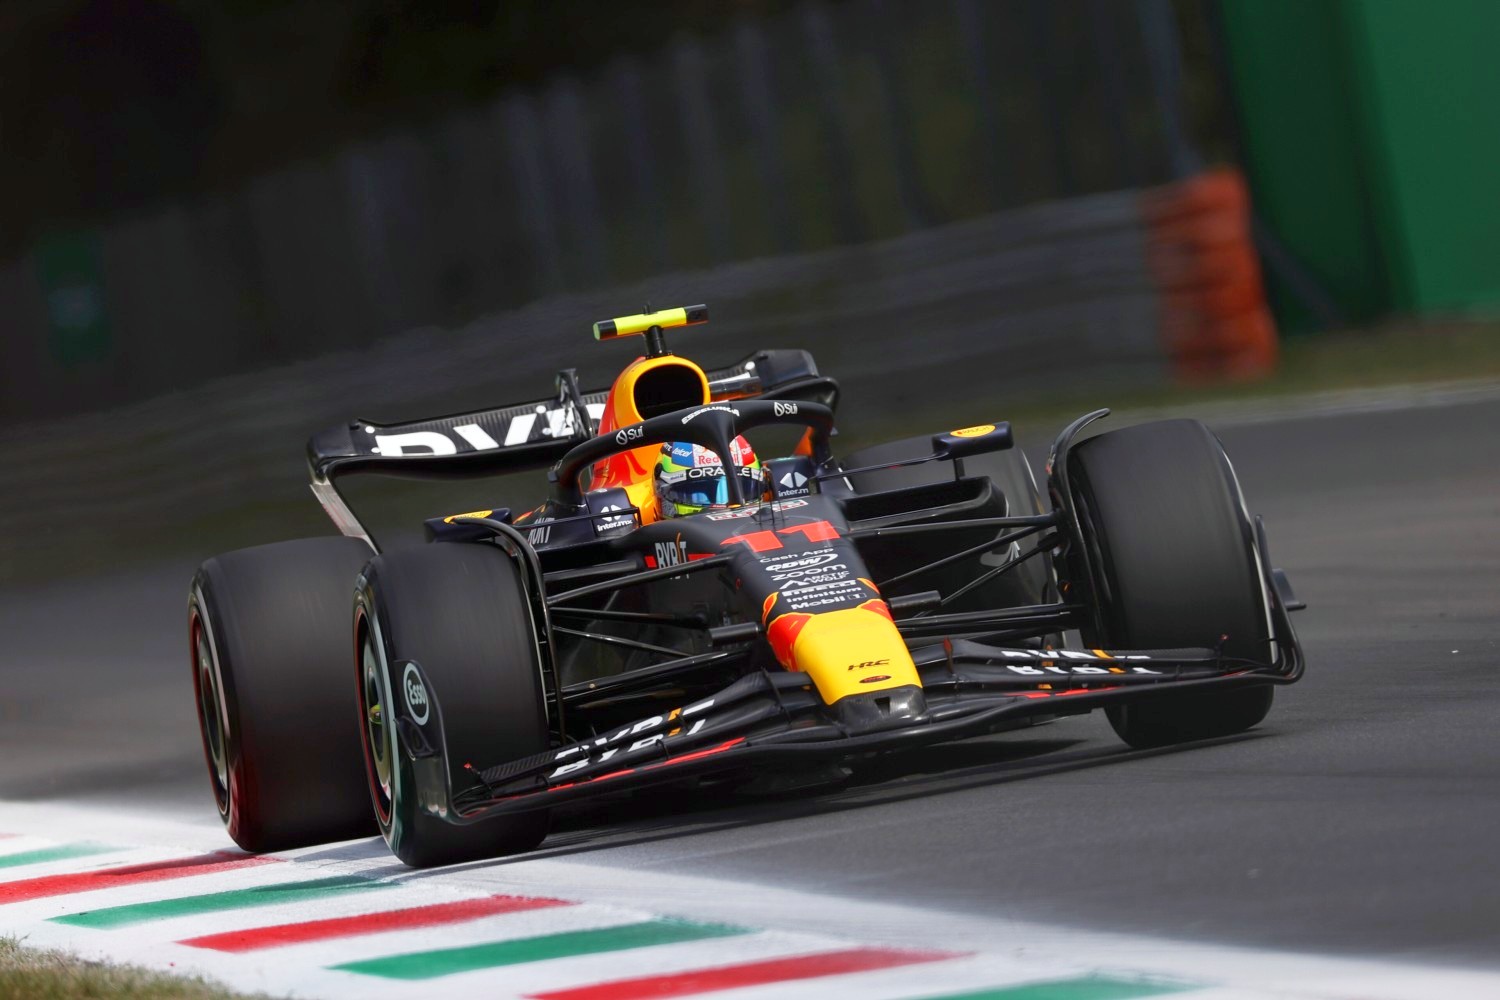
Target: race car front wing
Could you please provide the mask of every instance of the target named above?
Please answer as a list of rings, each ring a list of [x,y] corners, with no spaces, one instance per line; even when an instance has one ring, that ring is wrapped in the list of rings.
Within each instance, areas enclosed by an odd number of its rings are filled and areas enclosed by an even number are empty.
[[[986,734],[1031,717],[1073,714],[1129,700],[1185,691],[1220,690],[1255,684],[1287,684],[1300,678],[1305,664],[1282,599],[1272,598],[1275,658],[1269,663],[1234,660],[1212,649],[1146,650],[1086,650],[1007,648],[966,640],[945,640],[913,651],[923,687],[886,691],[856,713],[827,711],[805,675],[781,671],[748,673],[711,696],[581,742],[482,769],[466,761],[458,771],[469,780],[455,788],[443,730],[440,697],[417,663],[412,663],[428,692],[427,722],[418,724],[405,704],[396,706],[401,743],[411,760],[423,809],[461,826],[501,814],[531,811],[599,794],[789,759],[846,759]],[[392,666],[404,673],[408,660]]]

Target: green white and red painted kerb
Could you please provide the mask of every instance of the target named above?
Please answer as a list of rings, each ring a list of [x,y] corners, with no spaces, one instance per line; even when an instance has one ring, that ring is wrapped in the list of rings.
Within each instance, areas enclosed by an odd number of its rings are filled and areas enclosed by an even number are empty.
[[[16,878],[0,882],[0,905],[53,899],[69,911],[47,919],[52,924],[105,931],[152,924],[171,925],[186,918],[318,903],[353,896],[367,897],[368,911],[344,916],[256,924],[180,939],[176,944],[234,955],[271,952],[305,944],[382,936],[380,953],[323,967],[360,976],[414,982],[491,971],[483,987],[493,996],[507,988],[505,969],[627,952],[644,952],[700,942],[721,942],[725,947],[705,952],[705,958],[738,953],[740,943],[764,936],[758,928],[653,916],[622,920],[624,912],[597,913],[578,921],[578,903],[558,898],[496,895],[439,903],[416,904],[421,884],[357,875],[310,876],[302,871],[279,871],[277,880],[111,905],[90,902],[87,909],[73,906],[119,889],[178,882],[198,888],[210,877],[264,867],[295,868],[274,858],[214,853]],[[969,957],[954,951],[854,946],[803,950],[745,961],[698,966],[690,960],[666,964],[660,973],[595,980],[522,994],[548,1000],[616,1000],[693,995],[761,986],[829,979]],[[1161,995],[1183,987],[1091,976],[1037,981],[951,995],[970,997],[1086,997],[1104,1000]],[[118,853],[104,844],[63,843],[0,855],[0,867],[19,869]],[[464,925],[487,939],[463,944],[411,949],[420,939],[400,932],[430,931],[429,946],[447,937],[438,929]],[[552,930],[534,917],[548,909],[576,911]],[[367,993],[368,983],[350,984],[349,993]]]
[[[1106,938],[1092,944],[1071,932],[812,897],[777,889],[640,874],[547,860],[418,873],[395,865],[377,841],[258,858],[230,850],[181,851],[183,843],[215,844],[214,830],[178,828],[159,841],[179,848],[143,846],[140,828],[110,842],[107,822],[82,813],[67,824],[90,835],[64,840],[50,821],[0,837],[0,932],[36,946],[65,948],[92,957],[214,977],[235,988],[304,997],[467,996],[597,1000],[698,996],[929,998],[936,1000],[1118,1000],[1162,996],[1432,996],[1436,974],[1450,976],[1439,992],[1446,997],[1500,995],[1500,976],[1426,969],[1398,971],[1324,960],[1202,953],[1202,947]],[[1245,980],[1257,968],[1269,990]]]

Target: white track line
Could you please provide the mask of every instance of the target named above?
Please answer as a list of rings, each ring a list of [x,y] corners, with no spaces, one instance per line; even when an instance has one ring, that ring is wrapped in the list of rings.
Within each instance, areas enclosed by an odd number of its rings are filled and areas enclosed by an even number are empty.
[[[705,878],[643,874],[575,861],[540,859],[418,873],[402,868],[374,840],[286,853],[282,863],[0,906],[0,933],[22,936],[29,945],[66,948],[88,957],[206,975],[240,989],[310,997],[513,996],[610,980],[865,946],[877,946],[973,953],[941,962],[715,993],[722,1000],[818,998],[841,994],[895,1000],[1094,974],[1201,984],[1203,989],[1174,996],[1394,999],[1500,997],[1500,972],[1342,959],[1083,931],[992,917],[977,917]],[[340,962],[626,924],[665,916],[754,928],[754,933],[537,962],[411,983],[324,968]],[[0,855],[85,839],[128,847],[126,851],[0,871],[0,882],[233,848],[220,829],[64,807],[5,804],[0,831],[24,835],[0,842]],[[579,905],[488,916],[466,923],[311,943],[242,954],[226,954],[174,943],[194,935],[472,898],[493,893],[563,898]],[[392,881],[394,887],[333,897],[100,929],[53,923],[48,918],[87,909],[356,873]]]

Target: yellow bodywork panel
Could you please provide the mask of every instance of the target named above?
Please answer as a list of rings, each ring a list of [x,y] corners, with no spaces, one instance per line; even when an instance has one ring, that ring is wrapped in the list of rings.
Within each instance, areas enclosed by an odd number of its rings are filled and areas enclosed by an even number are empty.
[[[905,686],[922,686],[908,649],[893,621],[885,615],[864,606],[813,614],[798,630],[792,645],[793,668],[809,674],[824,703],[831,704],[846,696]]]
[[[671,355],[653,358],[638,358],[624,369],[611,389],[599,430],[600,435],[614,434],[621,428],[640,422],[644,417],[637,404],[637,384],[643,377],[664,368],[679,368],[689,371],[699,385],[698,400],[705,405],[711,400],[707,376],[701,367],[688,359]],[[614,487],[626,489],[632,502],[640,509],[641,524],[648,524],[656,521],[658,508],[653,486],[652,473],[661,445],[649,445],[618,453],[594,466],[590,488]]]
[[[695,377],[701,388],[701,403],[706,404],[712,400],[707,375],[700,366],[688,359],[672,355],[651,358],[638,358],[625,368],[617,378],[607,400],[605,421],[600,425],[600,433],[604,434],[645,419],[637,404],[637,384],[651,372],[664,368],[678,368],[687,370]]]
[[[464,518],[488,518],[492,516],[494,512],[493,510],[482,510],[449,515],[443,518],[444,523],[451,524],[457,519]]]

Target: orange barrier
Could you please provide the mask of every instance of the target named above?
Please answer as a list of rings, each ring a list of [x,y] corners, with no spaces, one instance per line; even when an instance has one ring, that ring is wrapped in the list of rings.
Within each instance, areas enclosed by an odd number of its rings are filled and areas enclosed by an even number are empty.
[[[1141,209],[1147,232],[1147,257],[1151,274],[1162,296],[1162,338],[1179,380],[1196,382],[1258,378],[1274,370],[1278,357],[1278,335],[1265,299],[1260,269],[1251,236],[1248,189],[1240,172],[1225,167],[1142,193]]]

